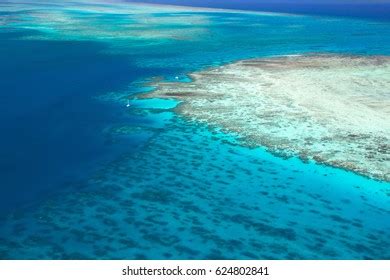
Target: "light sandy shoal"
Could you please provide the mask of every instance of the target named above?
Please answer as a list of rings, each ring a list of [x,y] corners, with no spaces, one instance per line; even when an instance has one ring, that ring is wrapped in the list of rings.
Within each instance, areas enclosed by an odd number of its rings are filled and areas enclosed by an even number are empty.
[[[348,169],[373,178],[390,181],[390,57],[321,55],[306,55],[253,60],[246,60],[191,74],[193,83],[157,82],[157,90],[141,97],[175,98],[183,101],[177,110],[182,114],[196,120],[221,127],[242,136],[246,143],[253,146],[265,146],[273,152],[288,156],[298,156],[304,159],[313,159],[318,162]]]

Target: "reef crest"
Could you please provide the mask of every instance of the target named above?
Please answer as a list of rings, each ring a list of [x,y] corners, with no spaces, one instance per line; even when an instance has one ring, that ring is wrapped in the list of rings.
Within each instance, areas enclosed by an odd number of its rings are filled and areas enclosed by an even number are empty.
[[[262,59],[244,60],[194,73],[190,75],[193,81],[189,83],[160,81],[155,83],[156,89],[140,98],[173,98],[183,101],[177,108],[178,112],[192,119],[214,125],[239,134],[246,143],[252,146],[264,146],[273,152],[288,156],[295,156],[354,171],[370,177],[390,182],[390,56],[350,56],[321,54],[317,55],[287,56]]]

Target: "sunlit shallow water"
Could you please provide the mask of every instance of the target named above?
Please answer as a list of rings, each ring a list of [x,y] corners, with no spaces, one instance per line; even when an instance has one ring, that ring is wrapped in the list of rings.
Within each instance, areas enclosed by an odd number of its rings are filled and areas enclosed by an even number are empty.
[[[138,6],[69,4],[55,5],[8,4],[0,6],[1,74],[0,87],[3,136],[1,140],[1,195],[0,258],[25,259],[88,258],[119,259],[190,259],[317,258],[334,259],[389,258],[390,204],[388,183],[372,180],[347,171],[292,159],[279,158],[263,150],[243,148],[234,135],[227,135],[174,114],[175,101],[150,100],[132,101],[127,108],[127,97],[153,89],[145,87],[154,77],[188,82],[187,73],[207,67],[246,58],[312,52],[332,52],[354,54],[389,55],[389,24],[385,22],[297,16],[194,11],[182,9]]]

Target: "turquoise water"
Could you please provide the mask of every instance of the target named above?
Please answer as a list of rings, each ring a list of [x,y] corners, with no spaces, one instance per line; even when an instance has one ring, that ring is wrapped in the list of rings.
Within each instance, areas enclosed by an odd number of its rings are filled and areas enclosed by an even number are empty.
[[[153,79],[188,81],[187,73],[245,58],[316,52],[327,52],[370,55],[388,55],[390,51],[390,23],[381,21],[270,14],[220,12],[124,4],[57,3],[23,4],[14,2],[0,5],[0,68],[1,128],[4,135],[0,141],[1,169],[0,185],[1,190],[0,259],[293,259],[390,259],[390,183],[372,180],[347,171],[292,159],[279,158],[263,150],[243,147],[235,135],[227,135],[213,128],[185,119],[174,112],[175,101],[152,100],[132,101],[130,107],[126,107],[127,98],[151,90],[146,84]]]

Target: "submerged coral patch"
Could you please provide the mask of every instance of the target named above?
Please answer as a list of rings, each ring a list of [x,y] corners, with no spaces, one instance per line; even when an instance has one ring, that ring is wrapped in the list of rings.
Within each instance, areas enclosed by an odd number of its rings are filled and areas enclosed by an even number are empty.
[[[222,127],[231,132],[235,132],[244,137],[246,143],[252,146],[265,146],[274,152],[288,156],[298,155],[303,159],[313,159],[318,162],[354,171],[372,177],[390,181],[390,56],[375,57],[321,55],[293,56],[253,60],[245,60],[192,74],[193,82],[189,83],[159,82],[156,90],[145,97],[172,98],[184,101],[177,110],[182,114],[193,119]]]

